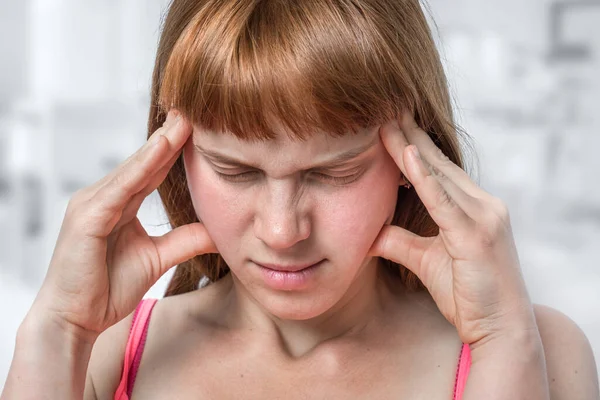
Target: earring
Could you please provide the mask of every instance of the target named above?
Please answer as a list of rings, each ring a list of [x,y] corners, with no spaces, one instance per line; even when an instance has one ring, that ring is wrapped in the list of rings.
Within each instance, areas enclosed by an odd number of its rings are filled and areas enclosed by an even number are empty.
[[[401,185],[407,189],[410,189],[412,186],[410,182],[408,180],[404,175],[404,174],[401,173],[401,179],[405,181],[406,183],[403,185]]]

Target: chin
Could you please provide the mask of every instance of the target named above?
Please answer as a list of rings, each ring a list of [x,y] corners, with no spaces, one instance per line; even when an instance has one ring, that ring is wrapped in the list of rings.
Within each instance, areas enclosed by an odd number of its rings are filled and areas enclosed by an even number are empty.
[[[338,298],[325,297],[322,293],[312,292],[308,292],[300,293],[296,292],[284,293],[274,293],[270,292],[257,297],[262,307],[269,313],[278,318],[285,320],[295,320],[299,321],[313,319],[325,313],[333,307],[339,300]]]

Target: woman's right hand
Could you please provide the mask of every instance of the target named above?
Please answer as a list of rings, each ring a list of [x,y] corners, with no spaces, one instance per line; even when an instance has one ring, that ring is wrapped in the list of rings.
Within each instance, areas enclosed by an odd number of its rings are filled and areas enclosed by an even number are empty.
[[[171,110],[163,127],[153,133],[146,144],[107,176],[96,183],[77,192],[69,202],[46,277],[30,312],[37,317],[50,317],[67,326],[88,335],[95,337],[131,313],[152,285],[170,268],[197,255],[218,252],[201,222],[178,227],[163,236],[153,237],[147,234],[136,215],[143,201],[165,178],[178,157],[192,130],[190,124],[182,117],[176,119],[177,111]]]

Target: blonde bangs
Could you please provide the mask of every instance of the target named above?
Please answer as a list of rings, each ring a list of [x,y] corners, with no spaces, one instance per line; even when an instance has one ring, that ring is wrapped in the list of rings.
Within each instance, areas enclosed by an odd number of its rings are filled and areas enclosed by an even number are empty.
[[[397,47],[401,42],[385,36],[379,26],[390,19],[383,14],[399,10],[368,8],[350,0],[303,1],[214,0],[203,2],[176,42],[162,74],[158,103],[164,112],[174,106],[195,124],[215,132],[230,132],[243,140],[272,139],[281,133],[274,130],[283,129],[296,138],[303,139],[317,132],[338,136],[363,128],[380,124],[400,114],[404,107],[411,109],[418,100],[411,77],[398,57],[409,52]],[[402,34],[403,27],[395,27],[396,34]]]

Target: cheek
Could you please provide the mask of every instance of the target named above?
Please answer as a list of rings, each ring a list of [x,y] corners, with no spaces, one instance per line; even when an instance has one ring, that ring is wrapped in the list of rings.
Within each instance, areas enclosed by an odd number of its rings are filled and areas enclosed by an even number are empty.
[[[360,184],[332,196],[331,201],[327,202],[321,214],[324,228],[328,231],[323,233],[322,237],[330,241],[331,245],[344,250],[337,253],[348,259],[363,258],[379,233],[383,225],[390,222],[395,209],[397,197],[399,173],[395,167],[384,162],[371,169],[361,180]]]
[[[240,201],[239,193],[223,184],[206,163],[204,163],[199,157],[191,157],[186,160],[186,175],[191,198],[197,217],[205,226],[220,252],[227,252],[227,246],[235,245],[242,234],[242,224],[244,212],[243,205]]]

